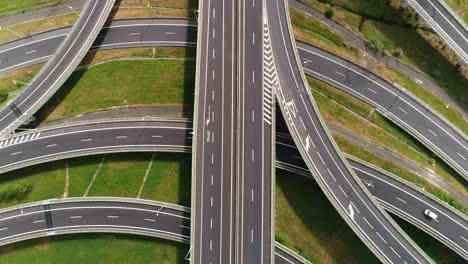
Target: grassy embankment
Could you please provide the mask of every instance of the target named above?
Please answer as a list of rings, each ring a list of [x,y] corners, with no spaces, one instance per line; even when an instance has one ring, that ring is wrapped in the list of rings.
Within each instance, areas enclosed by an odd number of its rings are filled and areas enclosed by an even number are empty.
[[[417,34],[412,27],[405,26],[402,15],[392,9],[393,7],[380,8],[377,10],[388,10],[383,13],[366,14],[360,11],[351,12],[351,8],[346,9],[342,8],[337,4],[333,9],[335,13],[333,19],[360,35],[365,41],[373,43],[390,54],[400,53],[398,59],[417,68],[435,80],[452,95],[466,105],[466,93],[465,89],[468,85],[468,81],[459,73],[458,69],[443,57],[440,53]],[[364,57],[362,52],[354,48],[335,32],[322,25],[314,19],[295,9],[290,10],[296,38],[311,43],[344,57],[374,72],[391,83],[398,83],[404,87],[413,94],[431,106],[436,107],[435,110],[448,119],[464,133],[468,133],[468,126],[461,114],[451,107],[447,108],[439,106],[448,104],[436,95],[412,80],[390,69],[383,64],[368,56]],[[331,7],[315,0],[301,0],[305,3],[323,12]],[[374,17],[391,17],[384,21],[393,21],[393,24],[384,23],[379,20],[373,20]],[[361,1],[355,0],[348,3],[349,5]],[[363,7],[358,10],[368,10]],[[377,0],[372,2],[382,2]],[[317,33],[320,37],[316,37]]]
[[[20,13],[24,13],[31,10],[42,8],[59,4],[68,2],[70,0],[0,0],[0,17],[14,15]]]

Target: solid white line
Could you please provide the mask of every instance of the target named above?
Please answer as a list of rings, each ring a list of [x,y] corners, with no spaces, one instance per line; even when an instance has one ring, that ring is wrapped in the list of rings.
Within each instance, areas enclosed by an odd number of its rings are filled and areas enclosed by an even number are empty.
[[[81,216],[71,216],[68,218],[73,219],[79,219],[83,217]]]
[[[46,220],[38,220],[33,222],[34,224],[43,222]]]
[[[372,230],[373,228],[373,227],[368,221],[365,217],[363,217],[364,221],[369,225],[369,228],[370,226]]]
[[[145,221],[155,222],[157,220],[153,219],[144,218]]]
[[[398,200],[406,204],[407,202],[404,200],[398,197],[396,197]]]
[[[377,232],[375,233],[382,239],[385,244],[387,244],[387,241]]]
[[[56,146],[58,144],[50,144],[52,145],[47,145],[46,148],[48,148]]]
[[[402,257],[390,246],[390,249],[400,258]]]

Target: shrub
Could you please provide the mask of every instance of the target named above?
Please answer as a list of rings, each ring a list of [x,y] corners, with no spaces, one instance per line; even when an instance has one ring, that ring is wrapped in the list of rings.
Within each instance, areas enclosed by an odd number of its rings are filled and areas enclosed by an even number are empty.
[[[334,13],[333,9],[332,8],[328,8],[325,13],[325,16],[330,19],[331,18],[333,17]]]
[[[0,102],[5,100],[8,96],[9,94],[7,90],[5,89],[0,89]]]

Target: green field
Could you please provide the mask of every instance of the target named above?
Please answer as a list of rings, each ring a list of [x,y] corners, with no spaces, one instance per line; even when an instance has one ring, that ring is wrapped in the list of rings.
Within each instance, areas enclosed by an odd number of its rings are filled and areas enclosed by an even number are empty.
[[[0,263],[11,264],[33,264],[56,263],[79,264],[85,263],[102,264],[112,263],[113,264],[144,264],[148,263],[169,264],[187,264],[185,257],[189,249],[188,244],[179,243],[161,239],[138,236],[115,234],[76,234],[37,239],[22,242],[0,248]]]
[[[195,72],[195,62],[191,60],[181,60],[177,59],[171,60],[159,59],[157,60],[113,61],[73,73],[64,85],[37,114],[37,119],[41,121],[49,121],[84,113],[112,107],[162,105],[193,105],[194,78]]]
[[[68,0],[0,0],[0,17],[3,16],[13,15],[19,13],[23,13],[30,10],[41,8],[62,3],[68,2]]]

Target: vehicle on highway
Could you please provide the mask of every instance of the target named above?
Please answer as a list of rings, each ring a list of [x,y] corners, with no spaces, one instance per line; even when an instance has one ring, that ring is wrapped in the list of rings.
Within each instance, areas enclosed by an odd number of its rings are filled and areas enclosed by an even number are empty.
[[[436,220],[438,216],[438,215],[431,211],[432,210],[426,209],[425,208],[424,213],[425,215],[432,219]]]

